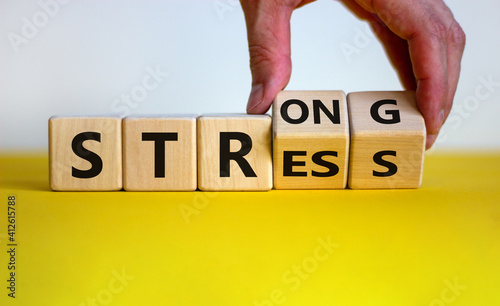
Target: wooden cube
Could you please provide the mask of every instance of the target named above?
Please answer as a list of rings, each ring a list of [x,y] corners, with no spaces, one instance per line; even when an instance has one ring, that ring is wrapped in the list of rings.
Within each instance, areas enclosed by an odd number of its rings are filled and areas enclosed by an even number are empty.
[[[49,119],[49,159],[50,185],[53,190],[70,191],[103,191],[120,190],[122,186],[122,156],[121,117],[74,117],[54,116]]]
[[[196,133],[197,129],[196,116],[133,116],[123,119],[123,181],[124,189],[128,191],[194,191],[197,187],[197,152]]]
[[[416,104],[415,93],[411,91],[390,91],[386,92],[363,92],[351,93],[347,95],[351,133],[351,142],[348,186],[353,189],[412,188],[417,188],[421,185],[426,136],[424,120]]]
[[[230,115],[226,116],[202,116],[198,118],[198,188],[205,191],[256,191],[270,190],[272,186],[271,117],[267,115]]]
[[[277,96],[273,104],[273,150],[274,172],[274,189],[342,189],[346,187],[349,146],[349,130],[346,97],[343,91],[282,91]]]

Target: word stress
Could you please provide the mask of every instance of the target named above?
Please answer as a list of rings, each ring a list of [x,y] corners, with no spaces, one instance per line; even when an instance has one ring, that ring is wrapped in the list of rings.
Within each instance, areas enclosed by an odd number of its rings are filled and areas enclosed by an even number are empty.
[[[423,118],[416,105],[415,92],[408,91],[355,92],[347,95],[342,91],[281,91],[273,102],[272,115],[168,115],[115,117],[111,116],[54,116],[49,119],[49,151],[50,185],[54,191],[110,191],[114,190],[143,191],[262,191],[273,189],[391,189],[421,187],[426,132]]]

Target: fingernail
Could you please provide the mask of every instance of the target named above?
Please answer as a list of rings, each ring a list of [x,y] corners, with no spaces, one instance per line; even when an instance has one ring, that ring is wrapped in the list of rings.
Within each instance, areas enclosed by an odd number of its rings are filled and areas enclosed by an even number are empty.
[[[252,113],[252,112],[256,107],[262,103],[263,95],[263,85],[261,84],[257,84],[253,85],[251,90],[247,105],[247,113]]]
[[[444,123],[445,116],[444,109],[440,111],[438,115],[438,120],[439,128],[441,128]]]

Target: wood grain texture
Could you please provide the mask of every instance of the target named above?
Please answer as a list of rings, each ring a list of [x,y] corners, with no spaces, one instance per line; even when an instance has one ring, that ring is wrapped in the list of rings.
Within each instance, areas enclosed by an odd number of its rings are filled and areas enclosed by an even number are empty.
[[[103,191],[120,190],[122,186],[122,149],[121,126],[121,118],[117,117],[72,117],[54,116],[49,119],[49,155],[50,185],[53,190],[68,191]],[[89,178],[80,178],[73,176],[73,168],[83,171],[87,171],[93,169],[93,164],[82,157],[88,157],[93,154],[87,151],[95,153],[102,161],[102,169],[97,176]],[[100,134],[100,141],[83,138],[82,146],[75,151],[71,148],[75,136],[86,132],[91,132]]]
[[[386,92],[364,92],[350,93],[347,97],[349,113],[351,134],[351,142],[348,186],[353,189],[418,188],[421,184],[422,178],[426,133],[424,120],[416,104],[415,93],[411,91],[388,91]]]
[[[211,115],[198,117],[198,188],[207,191],[263,191],[272,189],[271,119],[269,115],[226,115],[220,116]],[[221,171],[221,132],[241,133],[249,136],[251,140],[251,147],[249,152],[243,156],[256,176],[252,177],[245,174],[240,165],[234,160],[229,161],[228,171]],[[248,143],[233,138],[229,143],[229,152],[239,152],[249,148]]]
[[[346,100],[346,96],[343,91],[283,91],[278,94],[273,104],[273,150],[274,172],[274,189],[342,189],[346,187],[349,146],[349,129]],[[317,163],[317,156],[323,152],[328,154],[323,155],[321,165]],[[291,152],[302,152],[290,158]],[[327,112],[335,116],[333,120],[327,116]],[[317,106],[320,104],[324,105],[326,112]],[[338,103],[338,108],[334,107],[334,103]],[[284,115],[290,117],[285,120]],[[293,165],[289,164],[292,158]]]
[[[123,181],[124,189],[130,191],[194,191],[197,187],[197,146],[196,133],[197,129],[196,116],[133,116],[123,119]],[[143,141],[143,135],[158,134],[158,142],[147,138]],[[163,154],[157,161],[155,150]],[[154,167],[158,167],[158,171]]]

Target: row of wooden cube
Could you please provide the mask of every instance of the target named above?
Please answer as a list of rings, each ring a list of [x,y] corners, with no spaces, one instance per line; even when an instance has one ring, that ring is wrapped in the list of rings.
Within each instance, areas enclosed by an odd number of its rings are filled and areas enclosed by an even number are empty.
[[[207,191],[238,190],[302,189],[343,189],[348,185],[351,189],[418,188],[421,183],[425,142],[425,124],[416,104],[414,92],[359,92],[346,95],[341,91],[282,91],[273,102],[273,117],[262,115],[150,116],[114,117],[84,117],[56,116],[49,119],[50,186],[53,190],[100,191],[125,189],[131,191],[190,191],[198,189]]]

